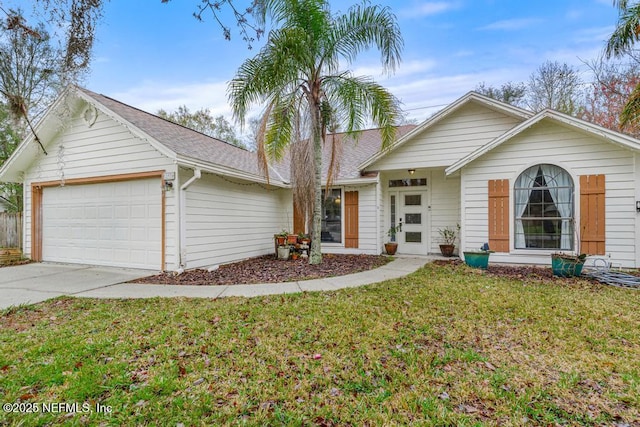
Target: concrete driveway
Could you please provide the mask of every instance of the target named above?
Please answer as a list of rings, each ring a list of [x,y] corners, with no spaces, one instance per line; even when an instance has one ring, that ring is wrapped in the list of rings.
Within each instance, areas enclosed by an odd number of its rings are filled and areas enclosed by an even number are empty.
[[[24,265],[0,268],[0,309],[25,304],[30,304],[39,302],[62,295],[73,295],[118,284],[157,273],[156,271],[107,267],[45,263],[32,263]]]

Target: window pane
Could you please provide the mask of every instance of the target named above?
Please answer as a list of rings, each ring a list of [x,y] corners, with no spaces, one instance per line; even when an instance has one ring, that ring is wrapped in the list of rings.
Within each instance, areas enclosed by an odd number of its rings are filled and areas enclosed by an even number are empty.
[[[421,243],[422,241],[422,237],[421,239],[422,233],[420,232],[406,232],[405,235],[405,242],[408,243]]]
[[[532,167],[523,172],[516,181],[514,186],[515,228],[515,247],[519,248],[572,250],[574,243],[573,223],[574,209],[574,189],[572,177],[563,169],[555,165],[541,164]]]
[[[391,221],[390,227],[395,227],[396,223],[396,198],[393,194],[390,198],[390,223]],[[391,243],[396,241],[396,235],[394,235],[390,237],[390,239]]]
[[[405,224],[411,224],[418,225],[422,224],[421,217],[421,213],[416,213],[418,214],[405,214]]]
[[[342,227],[341,216],[341,189],[333,189],[329,191],[329,196],[325,198],[325,190],[322,191],[322,218],[321,241],[331,243],[341,243],[342,241],[341,231]]]
[[[389,180],[389,187],[391,188],[402,187],[425,186],[427,185],[427,178],[412,178],[414,179],[409,179]]]
[[[405,195],[405,206],[420,206],[421,204],[421,195]]]

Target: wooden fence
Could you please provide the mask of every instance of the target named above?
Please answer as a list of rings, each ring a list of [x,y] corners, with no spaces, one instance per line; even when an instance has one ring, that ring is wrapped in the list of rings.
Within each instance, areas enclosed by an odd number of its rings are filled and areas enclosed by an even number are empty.
[[[23,245],[22,234],[22,226],[23,216],[21,212],[16,213],[0,212],[0,248],[18,248],[22,249]]]

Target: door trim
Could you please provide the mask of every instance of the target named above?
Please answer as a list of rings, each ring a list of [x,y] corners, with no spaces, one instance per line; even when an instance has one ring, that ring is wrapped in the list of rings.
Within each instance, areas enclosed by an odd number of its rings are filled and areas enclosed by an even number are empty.
[[[386,222],[389,227],[390,225],[390,200],[392,195],[396,195],[396,218],[403,217],[403,228],[405,228],[405,214],[404,195],[408,193],[420,194],[422,198],[423,230],[422,229],[423,236],[422,249],[419,253],[411,252],[406,252],[402,250],[402,246],[404,246],[405,242],[399,246],[399,253],[403,253],[409,255],[425,255],[429,254],[431,242],[430,227],[430,223],[431,219],[429,213],[430,213],[429,188],[423,186],[421,190],[416,187],[407,187],[405,188],[397,188],[387,192],[387,202],[389,205],[387,212]],[[400,243],[399,239],[395,240]]]

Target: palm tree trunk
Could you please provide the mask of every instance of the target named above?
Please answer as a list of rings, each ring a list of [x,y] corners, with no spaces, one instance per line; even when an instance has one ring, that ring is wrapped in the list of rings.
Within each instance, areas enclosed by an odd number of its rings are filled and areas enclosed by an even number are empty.
[[[313,210],[312,225],[312,239],[309,260],[309,264],[319,264],[322,262],[321,243],[322,211],[322,157],[321,126],[319,108],[314,108],[311,114],[312,118],[312,134],[314,153],[315,174],[314,183],[314,197],[315,201]]]

